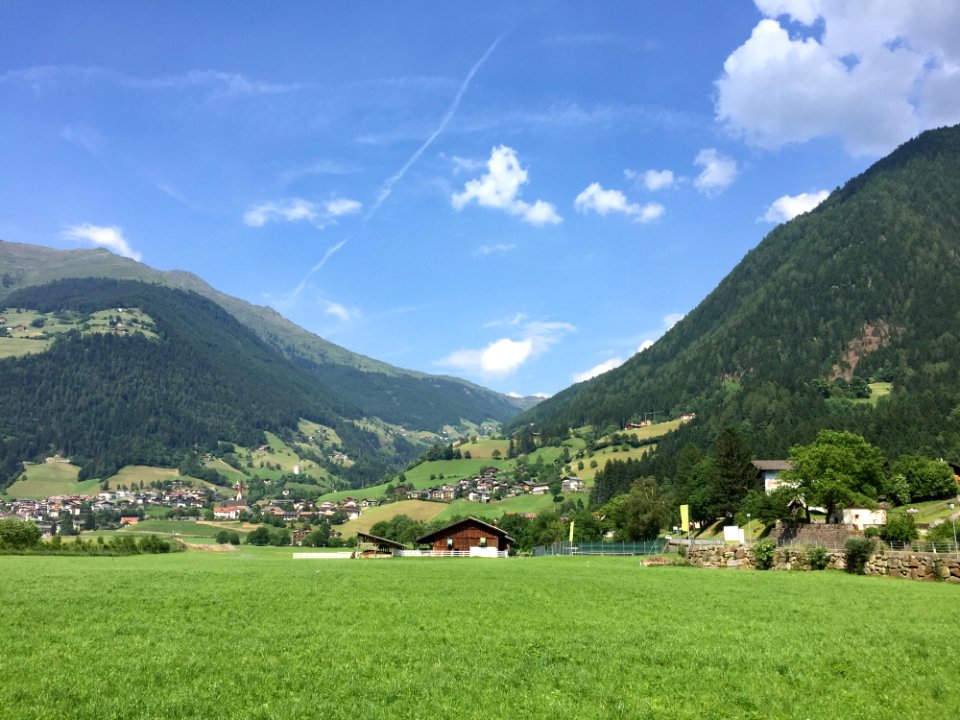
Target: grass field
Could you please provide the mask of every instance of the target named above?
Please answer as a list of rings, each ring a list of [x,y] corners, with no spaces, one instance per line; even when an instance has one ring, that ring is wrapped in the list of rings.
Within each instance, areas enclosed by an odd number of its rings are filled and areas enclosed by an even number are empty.
[[[6,493],[9,497],[18,498],[42,498],[50,496],[75,494],[82,495],[96,495],[99,490],[99,481],[95,479],[78,482],[79,466],[63,463],[39,463],[27,467],[23,475],[7,489]]]
[[[414,520],[429,521],[443,513],[448,506],[442,503],[413,500],[407,500],[363,510],[359,518],[350,521],[338,527],[346,537],[356,536],[357,532],[369,532],[370,528],[378,522],[390,519],[397,515],[406,515]]]
[[[483,503],[470,502],[464,499],[459,499],[449,503],[444,511],[437,516],[441,520],[453,518],[459,516],[474,516],[480,519],[498,518],[507,513],[542,513],[554,510],[556,505],[551,494],[534,495],[530,493],[505,499],[499,502]],[[565,495],[565,499],[576,499],[580,496],[586,501],[588,495],[573,493]]]
[[[960,633],[957,586],[821,573],[714,571],[670,567],[641,569],[636,559],[580,558],[477,560],[292,561],[288,552],[242,548],[230,554],[190,553],[122,558],[0,557],[4,623],[0,623],[0,717],[27,720],[62,717],[79,719],[204,718],[448,719],[601,718],[763,718],[858,719],[947,718],[960,716],[960,678],[955,671],[955,639]]]

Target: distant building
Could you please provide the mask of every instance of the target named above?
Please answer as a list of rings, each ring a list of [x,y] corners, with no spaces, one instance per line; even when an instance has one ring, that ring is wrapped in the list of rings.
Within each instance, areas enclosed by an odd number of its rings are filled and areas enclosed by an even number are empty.
[[[886,510],[882,509],[878,509],[874,510],[861,507],[851,507],[843,509],[843,524],[850,525],[861,531],[868,527],[886,525]]]
[[[434,551],[449,551],[472,552],[476,549],[490,549],[498,551],[507,551],[516,541],[499,528],[477,519],[471,517],[452,524],[416,539],[415,544],[420,545],[427,544],[431,545]]]
[[[792,468],[792,462],[788,460],[755,460],[751,462],[757,470],[763,483],[765,493],[769,494],[786,483],[781,478],[781,473]]]

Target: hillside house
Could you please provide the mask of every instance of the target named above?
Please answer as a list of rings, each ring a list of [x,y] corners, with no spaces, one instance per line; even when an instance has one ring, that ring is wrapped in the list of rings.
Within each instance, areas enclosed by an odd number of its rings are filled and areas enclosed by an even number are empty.
[[[567,476],[562,479],[561,484],[561,489],[563,493],[578,492],[582,492],[585,488],[585,481],[576,476]]]
[[[226,505],[214,508],[214,518],[221,520],[237,520],[242,512],[248,510],[246,505],[235,505]]]
[[[447,552],[452,551],[481,555],[489,554],[495,556],[497,552],[507,551],[516,541],[499,528],[471,516],[416,539],[415,545],[430,545],[433,551]]]
[[[858,507],[843,508],[843,516],[842,520],[843,524],[852,526],[861,531],[868,527],[886,525],[886,509],[880,509],[873,510],[868,508]]]
[[[523,484],[525,487],[527,492],[534,495],[540,495],[548,493],[550,489],[548,483],[537,481],[524,481]]]
[[[785,484],[780,475],[785,471],[792,469],[793,465],[789,460],[755,460],[751,462],[757,470],[763,485],[765,493],[769,494]]]

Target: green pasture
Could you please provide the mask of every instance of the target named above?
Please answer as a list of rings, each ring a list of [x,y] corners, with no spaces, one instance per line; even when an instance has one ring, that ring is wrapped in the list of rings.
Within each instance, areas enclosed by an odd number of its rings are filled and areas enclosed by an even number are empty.
[[[870,398],[856,399],[855,402],[866,403],[875,407],[880,399],[889,395],[892,391],[893,387],[893,383],[885,382],[878,382],[874,383],[870,383],[869,386],[871,393]]]
[[[7,327],[25,326],[24,330],[9,330],[9,337],[0,338],[0,359],[7,357],[18,357],[47,350],[53,342],[53,337],[75,329],[82,330],[85,334],[109,332],[113,331],[109,324],[110,319],[119,314],[129,332],[139,332],[149,337],[157,337],[153,330],[154,324],[151,318],[138,309],[125,309],[123,313],[119,313],[114,309],[92,313],[88,318],[79,313],[72,312],[60,313],[42,313],[35,310],[7,308],[0,310],[0,315],[7,318]],[[42,318],[44,322],[43,327],[33,327],[31,323]]]
[[[334,429],[305,419],[299,419],[298,428],[306,437],[313,438],[313,441],[318,447],[326,444],[341,445],[342,441]]]
[[[345,537],[353,537],[359,532],[369,532],[373,525],[381,521],[389,520],[398,515],[406,515],[414,520],[429,521],[444,513],[448,505],[441,503],[416,500],[407,500],[376,507],[364,509],[359,518],[347,522],[339,527]]]
[[[20,498],[42,498],[59,495],[96,495],[99,491],[99,480],[94,479],[78,482],[80,467],[66,463],[39,463],[27,466],[17,481],[8,488],[6,493],[9,497]]]
[[[437,515],[438,519],[452,519],[459,516],[474,516],[481,519],[489,519],[498,518],[508,513],[542,513],[554,510],[557,506],[550,493],[539,495],[526,494],[508,498],[499,502],[483,503],[471,502],[464,499],[458,499],[448,504],[443,512]],[[564,496],[565,499],[573,499],[582,498],[586,504],[587,499],[587,493],[569,493]]]
[[[486,438],[479,438],[476,442],[464,441],[456,447],[463,453],[470,452],[472,459],[484,459],[489,460],[493,459],[493,451],[498,450],[502,458],[506,458],[509,444],[509,440]]]
[[[151,466],[131,465],[122,468],[114,475],[107,479],[110,489],[116,489],[123,484],[128,487],[139,486],[142,481],[147,488],[153,482],[160,482],[180,480],[188,480],[181,477],[177,468],[163,468]],[[198,487],[207,484],[195,479],[191,479],[192,483]]]
[[[0,359],[12,357],[19,357],[33,353],[38,353],[43,352],[49,348],[53,341],[52,339],[39,339],[16,337],[0,337]]]
[[[960,713],[960,679],[955,668],[954,638],[960,636],[957,586],[838,574],[707,570],[673,567],[641,568],[636,558],[560,558],[489,560],[292,560],[290,550],[240,547],[235,552],[113,558],[0,556],[4,622],[0,624],[0,718],[101,720],[151,718],[296,718],[421,720],[558,718],[675,720],[713,718],[848,720],[957,717]]]

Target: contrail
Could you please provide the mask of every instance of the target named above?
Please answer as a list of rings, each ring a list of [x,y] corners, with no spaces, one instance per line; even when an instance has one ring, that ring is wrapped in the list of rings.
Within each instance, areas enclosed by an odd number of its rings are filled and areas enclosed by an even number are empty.
[[[470,69],[452,102],[437,128],[398,171],[386,181],[369,213],[365,218],[365,222],[370,220],[382,204],[391,194],[393,186],[404,177],[407,171],[432,144],[445,129],[455,114],[462,99],[469,87],[475,75],[494,51],[502,40],[511,31],[507,30],[497,37],[482,56]]]
[[[497,37],[475,64],[471,67],[452,102],[435,130],[396,173],[386,180],[371,209],[362,220],[363,227],[371,220],[385,200],[389,197],[395,184],[403,178],[410,168],[435,141],[445,129],[454,116],[463,97],[467,91],[475,75],[484,64],[510,30],[506,30]],[[312,276],[322,269],[326,262],[353,237],[349,236],[328,249],[320,261],[314,265],[295,289],[288,295],[288,302],[295,300],[304,289]]]
[[[327,261],[349,241],[352,236],[348,236],[328,249],[323,256],[320,261],[313,266],[293,291],[287,297],[286,302],[293,302],[305,288],[310,278],[325,266]]]

